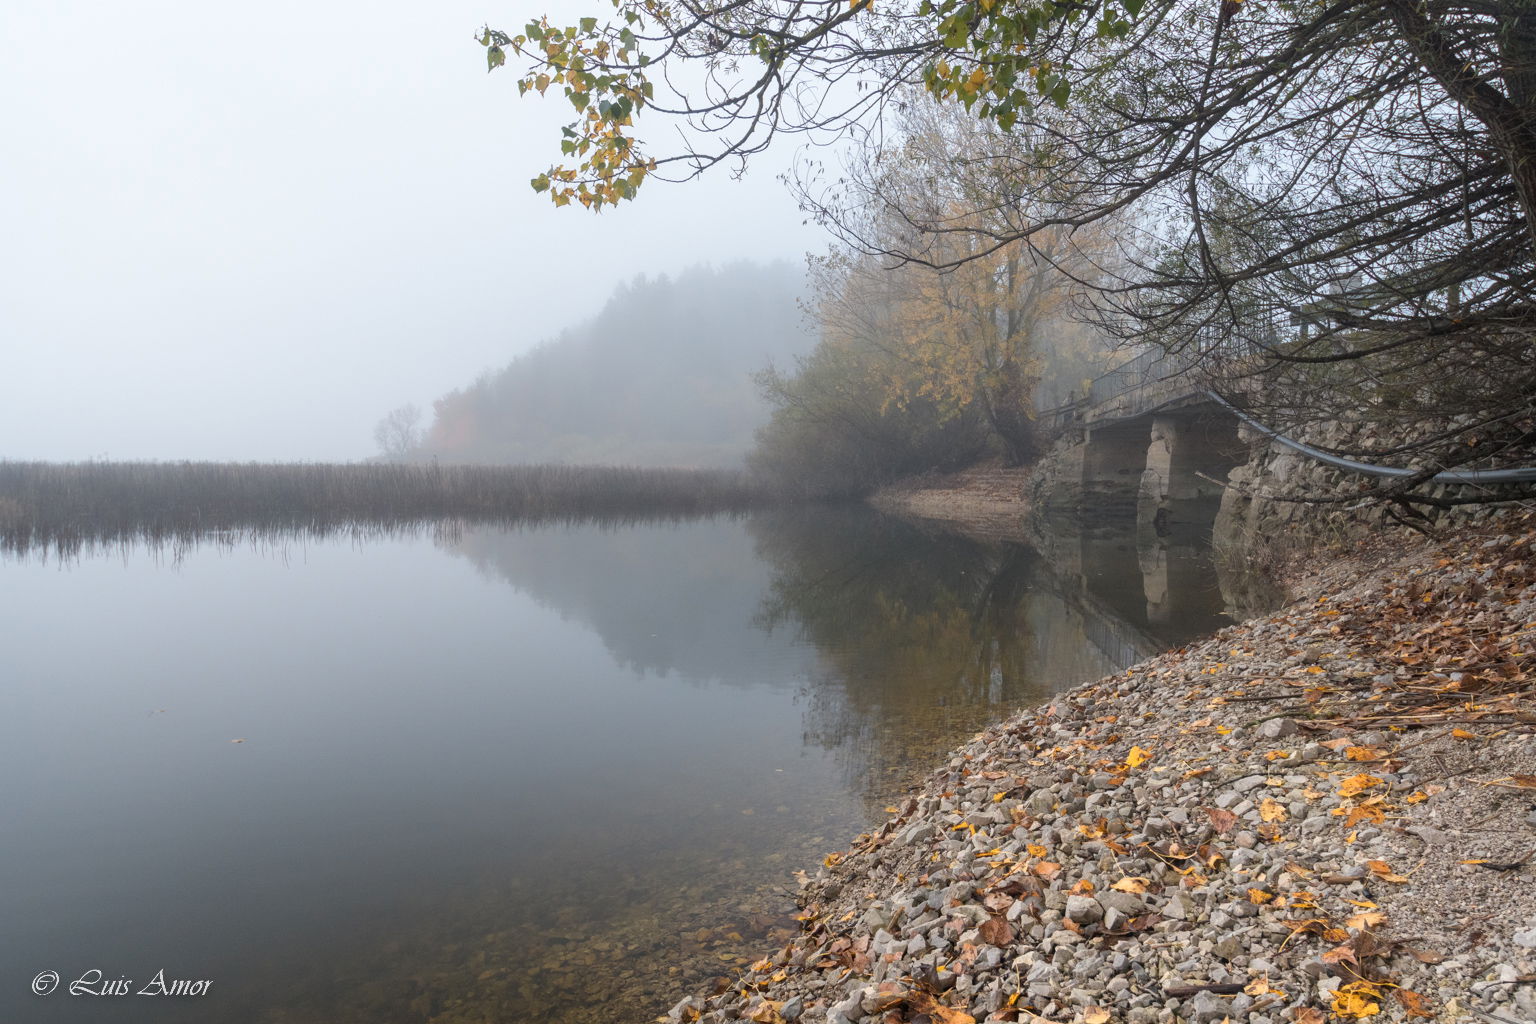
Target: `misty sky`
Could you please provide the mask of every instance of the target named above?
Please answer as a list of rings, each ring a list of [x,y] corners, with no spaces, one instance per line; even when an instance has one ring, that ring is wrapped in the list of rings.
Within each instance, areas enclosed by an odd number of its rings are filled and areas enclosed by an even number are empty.
[[[0,5],[0,125],[0,458],[347,460],[373,455],[372,426],[386,410],[410,400],[421,405],[593,312],[619,281],[709,261],[792,259],[823,244],[774,177],[791,155],[788,148],[739,183],[722,173],[685,185],[649,184],[636,205],[595,216],[576,209],[555,210],[526,183],[557,156],[556,135],[572,111],[562,98],[519,101],[513,73],[486,74],[482,48],[471,38],[484,21],[513,31],[535,13],[578,9],[537,0],[208,3],[29,1]]]

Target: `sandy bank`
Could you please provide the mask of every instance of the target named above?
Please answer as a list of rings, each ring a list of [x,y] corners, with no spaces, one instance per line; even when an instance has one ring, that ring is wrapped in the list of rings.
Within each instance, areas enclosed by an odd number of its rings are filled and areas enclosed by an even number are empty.
[[[682,1000],[669,1020],[921,1024],[1044,1019],[1082,1024],[1180,1021],[1320,1024],[1325,1020],[1536,1018],[1536,714],[1529,676],[1536,668],[1536,517],[1456,542],[1417,549],[1388,566],[1320,566],[1305,596],[1280,613],[1229,628],[1205,642],[1152,659],[999,724],[960,749],[880,826],[805,878],[801,935],[713,993]]]
[[[914,518],[943,521],[958,527],[968,534],[985,538],[1020,539],[1025,535],[1024,519],[1027,507],[1023,494],[1031,469],[994,466],[977,466],[955,474],[928,476],[905,481],[882,489],[869,499],[870,504],[882,511]]]

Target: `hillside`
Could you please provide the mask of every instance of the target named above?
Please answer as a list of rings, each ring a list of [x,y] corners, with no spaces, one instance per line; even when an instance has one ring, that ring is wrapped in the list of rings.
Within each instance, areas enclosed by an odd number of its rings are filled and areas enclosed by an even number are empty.
[[[797,299],[802,284],[800,271],[785,262],[768,265],[741,263],[719,268],[699,267],[674,277],[640,277],[616,290],[597,315],[434,402],[434,418],[415,457],[481,463],[548,462],[630,464],[661,466],[725,466],[738,464],[770,412],[750,377],[770,362],[783,366],[810,347],[811,339],[802,326]]]

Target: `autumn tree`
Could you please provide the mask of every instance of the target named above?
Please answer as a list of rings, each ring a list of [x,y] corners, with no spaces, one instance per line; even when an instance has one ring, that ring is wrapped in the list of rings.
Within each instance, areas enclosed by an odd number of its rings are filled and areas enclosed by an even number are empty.
[[[481,37],[493,66],[518,55],[523,90],[558,90],[578,112],[560,144],[568,160],[534,179],[557,200],[598,207],[632,197],[648,176],[685,177],[750,156],[781,134],[833,135],[877,145],[889,114],[916,85],[1006,133],[1031,133],[1039,142],[988,161],[1000,183],[1012,180],[1052,192],[1050,211],[1004,231],[990,223],[946,220],[974,244],[932,248],[918,231],[912,245],[883,247],[903,259],[943,267],[992,257],[1017,242],[1118,219],[1117,279],[1105,283],[1097,308],[1102,326],[1260,381],[1249,393],[1279,396],[1273,410],[1320,418],[1363,405],[1414,434],[1353,446],[1350,455],[1403,460],[1424,474],[1389,484],[1387,497],[1431,501],[1421,486],[1438,467],[1529,459],[1536,444],[1536,303],[1536,6],[1525,0],[1339,0],[1329,3],[1196,3],[1191,0],[892,0],[747,0],[731,3],[618,0],[612,21],[587,18],[564,29],[539,20],[515,35],[488,29]],[[861,239],[866,210],[832,195],[817,211],[843,238]],[[639,116],[668,123],[671,150],[647,149],[634,133]]]

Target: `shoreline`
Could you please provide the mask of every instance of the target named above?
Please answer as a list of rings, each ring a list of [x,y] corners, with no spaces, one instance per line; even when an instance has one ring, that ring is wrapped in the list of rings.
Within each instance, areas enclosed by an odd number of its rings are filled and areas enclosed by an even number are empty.
[[[1536,518],[1527,512],[1453,541],[1421,545],[1389,564],[1352,560],[1320,564],[1289,606],[1073,690],[990,728],[953,753],[888,820],[802,880],[801,934],[722,988],[683,999],[663,1018],[670,1021],[962,1024],[979,1021],[1175,1022],[1453,1019],[1492,1011],[1510,1019],[1536,1018],[1536,705],[1527,689],[1536,663]]]
[[[1024,497],[1025,486],[1033,471],[1026,467],[978,466],[952,474],[926,476],[883,487],[868,499],[867,503],[881,512],[920,520],[940,522],[969,536],[997,540],[1019,540],[1027,537],[1026,516],[1030,507]]]

